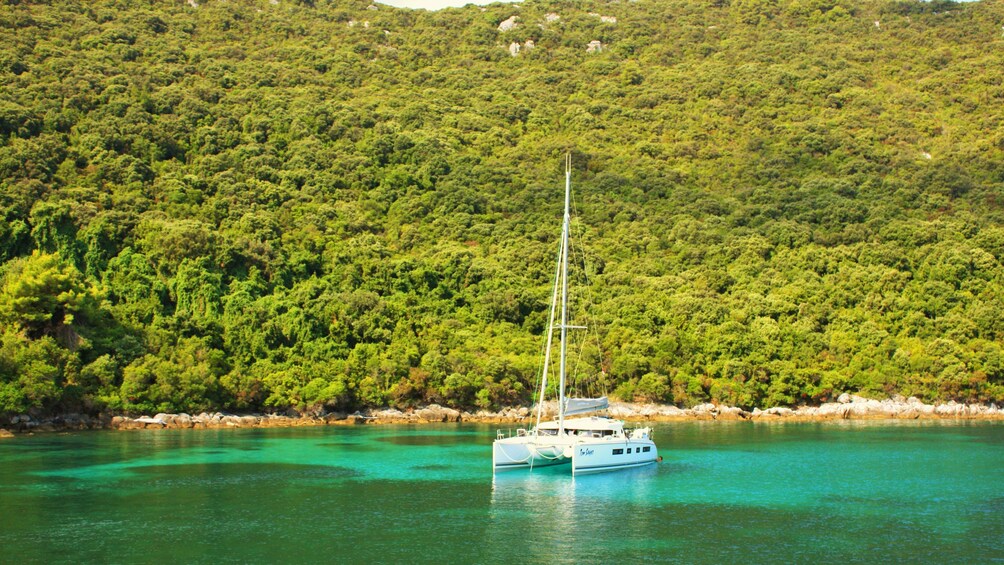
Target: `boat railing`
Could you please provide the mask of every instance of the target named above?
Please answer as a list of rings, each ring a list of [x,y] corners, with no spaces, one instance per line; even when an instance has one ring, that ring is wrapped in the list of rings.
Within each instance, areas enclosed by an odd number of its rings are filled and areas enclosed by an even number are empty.
[[[644,428],[635,428],[631,429],[625,428],[624,431],[625,436],[631,439],[652,439],[651,427],[646,427]]]
[[[497,440],[505,439],[509,437],[514,437],[513,430],[508,428],[504,433],[502,429],[497,429]],[[524,428],[520,428],[515,430],[515,437],[524,437],[529,434],[528,430]]]

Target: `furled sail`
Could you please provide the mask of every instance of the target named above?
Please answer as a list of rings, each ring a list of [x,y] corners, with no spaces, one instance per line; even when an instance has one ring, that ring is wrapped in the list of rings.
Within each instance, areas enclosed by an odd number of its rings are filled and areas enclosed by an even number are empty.
[[[598,398],[567,398],[564,414],[566,416],[602,410],[608,408],[608,400],[606,396]]]

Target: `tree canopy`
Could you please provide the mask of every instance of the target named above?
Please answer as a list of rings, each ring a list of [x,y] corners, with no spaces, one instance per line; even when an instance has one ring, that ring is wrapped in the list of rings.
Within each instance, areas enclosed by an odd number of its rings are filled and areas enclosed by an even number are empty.
[[[562,154],[573,152],[578,279],[590,304],[575,369],[580,385],[631,400],[692,404],[711,401],[749,407],[821,402],[844,392],[978,402],[1004,402],[1004,83],[1004,7],[1000,3],[902,0],[640,0],[633,2],[540,0],[429,11],[392,8],[366,0],[92,1],[4,2],[0,15],[0,413],[71,410],[142,412],[440,404],[487,408],[530,402],[540,364],[561,212]]]

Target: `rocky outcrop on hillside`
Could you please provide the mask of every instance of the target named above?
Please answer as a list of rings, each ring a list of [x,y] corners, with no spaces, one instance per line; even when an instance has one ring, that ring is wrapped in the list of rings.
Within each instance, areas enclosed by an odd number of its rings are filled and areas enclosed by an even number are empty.
[[[497,28],[499,32],[504,32],[509,31],[513,29],[517,26],[519,17],[514,15],[500,23]]]

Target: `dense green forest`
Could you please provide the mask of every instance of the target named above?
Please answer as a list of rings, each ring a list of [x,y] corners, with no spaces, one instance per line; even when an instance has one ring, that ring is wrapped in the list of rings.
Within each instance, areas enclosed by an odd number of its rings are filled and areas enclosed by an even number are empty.
[[[327,409],[431,403],[487,408],[531,402],[542,350],[561,215],[564,152],[573,152],[577,248],[585,262],[576,282],[588,297],[587,331],[575,369],[581,386],[623,399],[692,405],[708,401],[747,407],[819,403],[843,392],[977,402],[1004,402],[1004,4],[988,0],[970,3],[869,0],[539,0],[434,11],[396,9],[364,0],[5,1],[0,11],[0,413]]]

